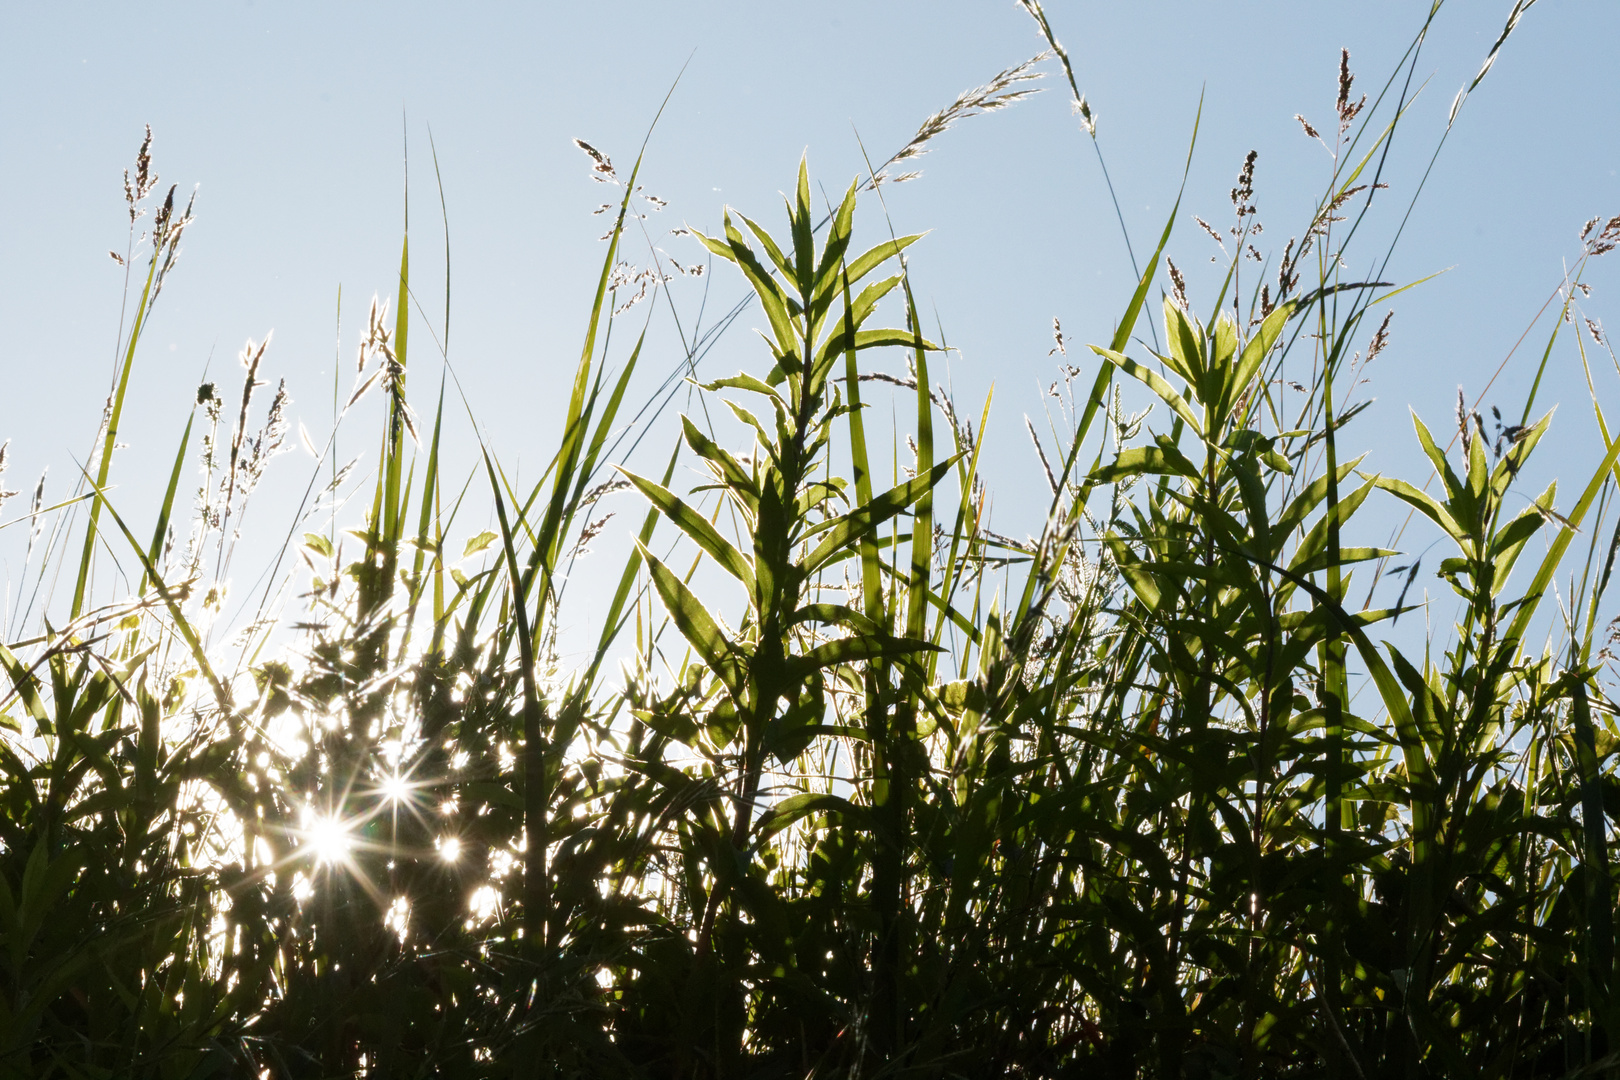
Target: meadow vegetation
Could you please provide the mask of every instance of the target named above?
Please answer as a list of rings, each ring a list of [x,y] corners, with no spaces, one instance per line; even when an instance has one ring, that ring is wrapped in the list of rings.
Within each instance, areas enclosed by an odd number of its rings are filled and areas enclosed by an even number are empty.
[[[1546,1077],[1611,1075],[1620,1065],[1612,824],[1620,815],[1609,590],[1620,533],[1620,447],[1593,392],[1601,454],[1529,501],[1507,497],[1551,422],[1533,399],[1490,424],[1470,407],[1413,427],[1434,474],[1403,479],[1359,472],[1356,383],[1386,343],[1400,286],[1342,270],[1381,262],[1352,248],[1365,219],[1400,212],[1383,173],[1422,35],[1380,90],[1361,96],[1344,55],[1335,117],[1304,130],[1334,151],[1332,174],[1293,240],[1263,253],[1249,154],[1215,234],[1231,257],[1214,295],[1194,298],[1170,257],[1185,222],[1173,210],[1116,325],[1086,350],[1056,336],[1058,423],[1030,447],[1050,487],[1043,531],[1023,541],[991,530],[979,457],[991,404],[958,402],[939,385],[905,265],[927,251],[882,225],[884,186],[953,121],[1018,100],[1028,64],[964,96],[831,204],[802,165],[779,224],[729,211],[705,246],[713,273],[741,273],[763,340],[752,368],[719,379],[676,357],[695,385],[677,443],[643,471],[621,454],[647,340],[625,303],[670,272],[625,270],[626,223],[641,211],[638,174],[584,148],[619,200],[554,448],[539,482],[515,482],[488,448],[472,480],[440,472],[447,392],[418,375],[445,333],[417,318],[407,241],[391,303],[375,301],[339,423],[374,425],[368,458],[343,466],[326,443],[302,506],[255,509],[251,527],[289,537],[261,598],[235,623],[225,597],[250,495],[288,434],[287,389],[262,392],[267,343],[248,345],[240,384],[201,386],[156,507],[118,504],[118,432],[148,319],[192,215],[156,184],[147,141],[127,182],[131,314],[98,448],[71,496],[11,518],[27,536],[0,661],[0,1078],[42,1077]],[[576,663],[558,647],[568,581],[585,546],[629,520],[636,546],[610,576],[600,638]],[[1447,551],[1424,562],[1366,542],[1359,512],[1394,499],[1442,532]],[[1437,573],[1451,598],[1416,651],[1380,641]],[[1561,303],[1573,313],[1585,264],[1620,243],[1619,217],[1586,225]],[[1552,333],[1586,360],[1612,362],[1598,328],[1559,319]],[[1392,607],[1355,603],[1351,570],[1405,582]],[[1039,3],[1023,0],[1059,60],[1092,141],[1095,121]],[[872,403],[897,404],[900,431],[878,426]]]

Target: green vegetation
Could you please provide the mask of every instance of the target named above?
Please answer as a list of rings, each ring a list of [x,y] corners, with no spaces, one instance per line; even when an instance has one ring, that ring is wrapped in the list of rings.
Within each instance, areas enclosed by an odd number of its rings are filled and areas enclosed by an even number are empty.
[[[989,531],[979,460],[990,402],[969,412],[937,387],[902,255],[915,239],[872,228],[857,181],[837,206],[817,207],[803,165],[781,232],[731,214],[704,246],[747,279],[766,333],[757,367],[704,385],[660,476],[616,469],[613,450],[645,342],[610,334],[623,277],[614,273],[641,162],[625,181],[554,455],[538,484],[517,485],[488,450],[468,485],[440,473],[444,392],[426,424],[407,405],[413,272],[403,250],[396,302],[373,306],[349,413],[381,422],[364,512],[339,520],[339,495],[362,484],[323,453],[319,501],[253,528],[287,531],[303,594],[282,611],[273,590],[242,625],[219,624],[243,506],[286,431],[285,395],[255,396],[264,345],[248,347],[243,388],[202,387],[155,514],[109,493],[123,402],[188,212],[161,204],[107,420],[77,499],[28,514],[27,627],[0,648],[0,1076],[1173,1077],[1548,1077],[1613,1074],[1620,1056],[1610,823],[1620,815],[1615,706],[1604,686],[1605,603],[1620,535],[1620,446],[1593,398],[1606,452],[1592,473],[1514,513],[1504,497],[1550,423],[1532,409],[1492,433],[1465,408],[1450,448],[1416,424],[1439,485],[1359,474],[1352,448],[1357,366],[1384,346],[1395,287],[1341,277],[1341,255],[1368,213],[1402,98],[1355,99],[1343,67],[1333,174],[1304,230],[1252,282],[1241,255],[1255,238],[1251,154],[1234,191],[1233,262],[1201,319],[1168,255],[1178,203],[1111,337],[1063,375],[1066,431],[1035,444],[1052,490],[1045,531],[1025,543]],[[1349,581],[1395,553],[1350,543],[1364,503],[1399,499],[1443,531],[1458,616],[1416,653],[1377,640],[1403,608],[1358,610]],[[592,653],[566,668],[556,655],[563,586],[582,546],[605,527],[597,502],[616,491],[641,521]],[[1571,278],[1620,239],[1618,218],[1588,225]],[[869,405],[890,394],[912,418],[882,447]],[[153,190],[144,147],[128,192],[132,230]],[[47,601],[62,568],[75,587],[62,619]],[[491,508],[499,528],[467,535],[471,503]],[[203,477],[189,524],[182,488],[200,454]],[[1021,67],[979,92],[1016,96]],[[683,462],[709,474],[695,489],[675,485]],[[908,377],[882,376],[874,355],[907,364]]]

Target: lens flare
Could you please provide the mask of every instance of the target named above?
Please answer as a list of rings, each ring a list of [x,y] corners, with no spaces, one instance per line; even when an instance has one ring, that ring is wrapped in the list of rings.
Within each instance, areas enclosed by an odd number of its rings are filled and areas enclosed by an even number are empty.
[[[404,777],[396,773],[386,778],[379,789],[384,800],[397,805],[405,803],[410,800],[412,788],[408,780]]]
[[[332,864],[346,861],[352,850],[353,841],[348,824],[334,817],[322,816],[316,818],[306,833],[306,845],[319,864]]]

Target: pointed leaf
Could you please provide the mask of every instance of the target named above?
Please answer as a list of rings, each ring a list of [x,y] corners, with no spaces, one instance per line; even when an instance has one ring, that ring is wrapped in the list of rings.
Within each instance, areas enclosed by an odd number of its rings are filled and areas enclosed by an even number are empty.
[[[667,518],[726,570],[752,591],[754,583],[752,566],[744,555],[718,532],[703,514],[661,485],[620,467],[619,471]]]
[[[804,573],[812,573],[839,551],[858,540],[909,506],[939,483],[963,455],[959,453],[936,466],[924,474],[888,490],[868,503],[811,531],[808,535],[825,534],[822,540],[803,562]]]
[[[698,656],[725,687],[738,708],[744,707],[746,654],[727,638],[704,606],[680,579],[638,541],[637,545],[657,591],[672,620]]]
[[[1229,408],[1237,395],[1241,395],[1256,376],[1279,337],[1294,309],[1294,301],[1287,301],[1276,308],[1264,319],[1258,331],[1245,346],[1230,381],[1230,393],[1233,399],[1223,402],[1223,408]]]
[[[1146,474],[1159,475],[1178,475],[1197,480],[1200,475],[1198,468],[1175,448],[1165,448],[1155,446],[1129,448],[1120,452],[1113,463],[1095,470],[1090,477],[1093,482],[1110,483],[1122,478]]]
[[[1472,548],[1470,537],[1456,521],[1448,509],[1431,496],[1403,480],[1377,476],[1365,478],[1380,488],[1389,492],[1415,508],[1433,521],[1465,551]]]
[[[1123,371],[1142,382],[1152,390],[1184,420],[1196,435],[1203,437],[1203,424],[1186,400],[1164,379],[1155,372],[1141,365],[1118,351],[1091,346],[1092,350]]]

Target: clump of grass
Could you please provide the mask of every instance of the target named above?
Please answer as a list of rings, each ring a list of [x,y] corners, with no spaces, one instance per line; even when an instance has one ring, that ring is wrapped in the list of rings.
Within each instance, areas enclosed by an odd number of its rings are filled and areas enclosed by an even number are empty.
[[[702,383],[661,472],[633,466],[615,449],[646,330],[614,345],[613,321],[673,278],[622,257],[626,223],[659,204],[586,142],[593,173],[619,194],[554,454],[539,482],[519,486],[489,450],[460,490],[441,474],[443,407],[412,409],[409,239],[393,304],[373,302],[342,421],[376,423],[370,481],[323,450],[289,531],[289,563],[238,626],[223,615],[231,561],[255,487],[288,433],[284,384],[264,400],[269,340],[244,349],[242,390],[199,388],[149,540],[139,539],[107,488],[141,331],[192,214],[160,207],[96,458],[77,496],[48,508],[40,482],[26,520],[37,582],[67,566],[76,588],[60,626],[49,590],[0,652],[0,1074],[8,1076],[1019,1076],[1596,1076],[1618,1046],[1609,796],[1615,787],[1610,608],[1620,450],[1593,395],[1606,455],[1572,497],[1550,486],[1515,513],[1507,498],[1551,422],[1458,403],[1458,457],[1414,423],[1441,490],[1359,472],[1344,452],[1361,404],[1342,395],[1392,343],[1385,283],[1343,279],[1344,256],[1382,183],[1364,179],[1403,103],[1360,97],[1341,53],[1331,177],[1309,218],[1277,254],[1262,251],[1256,155],[1244,157],[1219,246],[1217,287],[1202,297],[1169,258],[1179,200],[1109,340],[1083,352],[1055,319],[1048,429],[1026,423],[1052,496],[1041,534],[1021,541],[993,531],[980,459],[991,403],[972,410],[936,383],[905,265],[917,236],[855,243],[860,197],[959,118],[1018,99],[1034,60],[961,97],[822,212],[802,162],[782,233],[729,210],[704,250],[741,272],[767,330],[758,367]],[[1395,498],[1438,530],[1457,620],[1414,653],[1372,641],[1408,607],[1423,561],[1411,557],[1392,607],[1349,604],[1351,570],[1397,553],[1354,541],[1368,499]],[[564,586],[577,557],[633,506],[640,523],[596,640],[573,668],[558,659]],[[906,410],[885,478],[869,417],[879,394]],[[133,227],[157,187],[148,133],[125,189]],[[1582,261],[1620,244],[1619,217],[1581,231]],[[187,462],[203,470],[188,526],[175,513]],[[465,526],[467,500],[486,500],[495,528]],[[1555,617],[1545,601],[1557,572],[1573,576]],[[899,350],[904,375],[875,368],[872,350]],[[899,325],[871,326],[882,299],[898,300]],[[674,483],[683,457],[703,473],[689,491]],[[337,505],[356,495],[362,512],[339,532]],[[1163,333],[1163,352],[1137,340],[1144,317]],[[1169,292],[1148,314],[1162,259]]]

